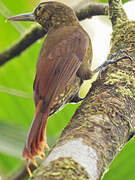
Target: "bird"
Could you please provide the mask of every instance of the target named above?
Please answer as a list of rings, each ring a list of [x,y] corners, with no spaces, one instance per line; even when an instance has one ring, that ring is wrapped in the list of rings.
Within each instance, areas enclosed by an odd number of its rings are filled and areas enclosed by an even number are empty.
[[[59,2],[52,1],[50,2],[43,2],[38,5],[32,13],[22,14],[8,18],[9,21],[31,21],[39,23],[47,33],[47,35],[45,39],[39,54],[37,62],[35,80],[34,79],[33,90],[34,100],[36,108],[36,111],[27,137],[22,156],[27,159],[27,163],[26,168],[30,176],[33,176],[29,167],[30,160],[34,163],[37,168],[38,166],[35,160],[35,156],[41,157],[45,157],[44,150],[45,148],[48,149],[46,132],[47,122],[48,118],[56,112],[67,103],[78,102],[82,100],[79,96],[79,91],[82,84],[84,80],[91,79],[94,73],[104,70],[109,66],[107,65],[120,61],[123,57],[128,58],[130,56],[123,56],[119,58],[115,59],[111,59],[106,61],[101,65],[93,71],[91,70],[92,54],[92,45],[90,37],[80,24],[72,8],[64,4]]]

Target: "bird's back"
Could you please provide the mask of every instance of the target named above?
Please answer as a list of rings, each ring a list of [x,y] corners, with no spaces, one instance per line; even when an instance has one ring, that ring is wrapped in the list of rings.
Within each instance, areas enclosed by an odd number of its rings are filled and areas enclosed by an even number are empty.
[[[48,31],[47,37],[46,37],[42,47],[40,51],[39,57],[38,58],[38,62],[44,59],[40,57],[47,55],[46,56],[53,54],[53,52],[57,50],[58,44],[65,41],[66,44],[66,41],[70,41],[75,40],[74,45],[77,48],[74,48],[74,51],[77,50],[78,46],[77,42],[78,43],[80,43],[80,45],[83,45],[88,47],[89,46],[85,44],[87,43],[87,44],[91,43],[88,35],[83,29],[80,25],[76,26],[64,26],[57,29],[54,29],[49,32]],[[67,49],[68,48],[73,48],[71,47],[66,46],[65,49],[66,51]],[[79,41],[81,42],[78,42]]]
[[[60,107],[66,103],[79,91],[80,87],[81,80],[76,74],[77,71],[84,59],[87,55],[88,50],[90,41],[89,37],[85,31],[79,26],[64,26],[60,28],[52,30],[48,33],[40,52],[37,64],[37,71],[35,80],[34,85],[34,94],[35,104],[37,105],[39,100],[42,99],[47,103],[48,102],[50,103],[51,99],[53,99],[53,102],[50,107],[50,115],[57,111]]]

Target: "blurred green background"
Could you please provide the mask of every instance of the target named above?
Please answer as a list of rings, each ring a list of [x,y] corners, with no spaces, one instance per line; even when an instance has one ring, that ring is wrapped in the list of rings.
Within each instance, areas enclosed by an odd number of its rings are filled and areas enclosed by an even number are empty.
[[[32,89],[35,72],[36,63],[39,52],[42,45],[43,39],[38,41],[19,56],[13,59],[7,63],[0,67],[0,174],[3,178],[8,177],[7,179],[11,179],[12,174],[16,174],[25,164],[25,162],[22,158],[21,155],[27,134],[29,128],[32,120],[35,109],[33,99]],[[34,23],[10,23],[5,21],[7,17],[9,17],[13,15],[32,11],[34,7],[38,4],[38,0],[18,0],[20,1],[12,0],[13,1],[5,0],[0,0],[0,52],[1,52],[12,44],[22,36]],[[135,142],[133,138],[119,154],[112,164],[108,173],[104,176],[103,180],[124,180],[126,179],[131,180],[135,180],[135,173],[134,169],[135,161],[134,155],[135,151]],[[71,118],[79,104],[69,104],[61,111],[57,113],[48,120],[47,131],[48,139],[48,143],[51,147],[55,143],[57,138],[62,130]]]

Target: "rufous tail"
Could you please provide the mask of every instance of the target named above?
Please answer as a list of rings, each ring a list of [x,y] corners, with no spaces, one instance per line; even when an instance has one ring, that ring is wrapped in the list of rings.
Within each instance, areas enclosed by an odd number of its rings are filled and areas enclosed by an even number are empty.
[[[42,112],[41,113],[42,107],[42,103],[39,103],[37,107],[37,111],[36,112],[30,129],[28,135],[26,143],[24,147],[23,153],[23,157],[27,159],[27,162],[30,160],[34,163],[37,168],[37,164],[35,160],[34,161],[34,156],[44,157],[44,149],[45,147],[48,148],[46,134],[46,130],[47,120],[49,115],[49,111],[48,109]],[[29,173],[30,171],[29,167],[28,162],[27,164],[27,169]]]

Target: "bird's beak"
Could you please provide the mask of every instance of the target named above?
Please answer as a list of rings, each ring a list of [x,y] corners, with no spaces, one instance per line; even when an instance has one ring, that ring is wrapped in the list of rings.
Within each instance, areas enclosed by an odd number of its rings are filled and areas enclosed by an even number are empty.
[[[34,13],[25,13],[27,14],[22,14],[8,18],[7,20],[10,21],[35,21],[35,17]]]

